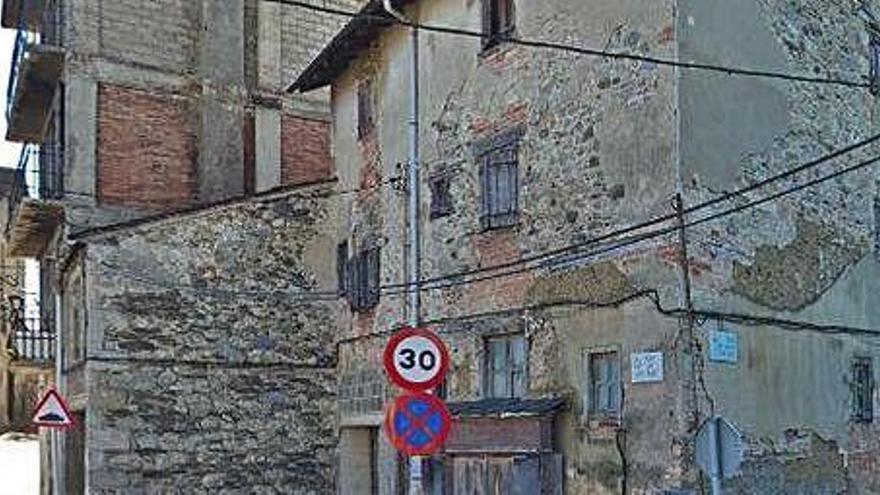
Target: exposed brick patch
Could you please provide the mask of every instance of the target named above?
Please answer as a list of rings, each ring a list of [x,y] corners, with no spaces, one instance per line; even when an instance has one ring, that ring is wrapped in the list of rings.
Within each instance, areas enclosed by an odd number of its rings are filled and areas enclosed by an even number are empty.
[[[483,137],[520,125],[527,123],[529,114],[529,106],[527,102],[518,102],[510,104],[506,107],[504,113],[498,118],[493,120],[480,116],[475,117],[471,122],[470,127],[471,131],[475,137]]]
[[[667,25],[661,32],[659,36],[659,42],[663,44],[670,43],[674,41],[675,35],[675,29],[673,25]]]
[[[481,54],[481,65],[487,68],[494,73],[500,74],[510,69],[519,68],[527,62],[529,53],[525,47],[508,44],[501,44],[487,50]]]
[[[103,204],[163,210],[179,208],[190,204],[198,187],[195,167],[197,152],[196,135],[188,103],[182,98],[100,83],[98,91],[97,162],[97,188],[99,202]]]
[[[283,185],[293,185],[313,182],[328,178],[332,175],[331,159],[330,154],[329,123],[319,120],[303,118],[285,115],[282,119],[282,135],[281,180]]]

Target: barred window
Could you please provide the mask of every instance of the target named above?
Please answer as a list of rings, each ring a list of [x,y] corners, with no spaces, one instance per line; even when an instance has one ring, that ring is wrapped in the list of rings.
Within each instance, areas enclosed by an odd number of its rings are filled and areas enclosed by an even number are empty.
[[[873,395],[874,383],[873,370],[871,358],[863,357],[858,357],[853,359],[852,368],[852,417],[853,421],[863,423],[869,423],[873,421]]]
[[[870,89],[872,94],[876,95],[880,94],[880,34],[876,33],[872,33],[870,39],[869,53],[870,59]]]

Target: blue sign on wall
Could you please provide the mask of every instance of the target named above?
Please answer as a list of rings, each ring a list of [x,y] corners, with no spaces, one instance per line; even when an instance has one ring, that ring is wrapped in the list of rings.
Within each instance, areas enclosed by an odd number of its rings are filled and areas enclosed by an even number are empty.
[[[722,329],[718,329],[710,331],[709,342],[709,359],[714,362],[733,363],[738,363],[738,335],[734,332]]]

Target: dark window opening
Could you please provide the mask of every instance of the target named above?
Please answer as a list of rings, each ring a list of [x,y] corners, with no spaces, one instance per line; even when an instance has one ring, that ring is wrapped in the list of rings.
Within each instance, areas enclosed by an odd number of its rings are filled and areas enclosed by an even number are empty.
[[[518,212],[519,179],[518,164],[519,145],[522,134],[522,129],[515,129],[498,135],[477,145],[476,152],[480,168],[481,196],[481,225],[483,229],[491,229],[512,226],[517,222]]]
[[[528,356],[526,338],[522,335],[510,335],[506,336],[489,338],[486,342],[486,353],[485,396],[491,398],[517,398],[526,396],[528,378],[527,373],[527,360]]]
[[[870,90],[872,94],[876,95],[880,94],[880,33],[871,33],[869,50],[870,62]]]
[[[873,394],[874,382],[872,360],[869,358],[860,357],[853,360],[852,369],[852,393],[853,397],[852,410],[852,417],[853,421],[863,423],[869,423],[873,421]]]
[[[381,254],[379,248],[372,248],[360,252],[346,262],[345,285],[345,290],[351,309],[355,311],[363,311],[368,310],[378,305],[380,294],[380,262]]]
[[[514,0],[483,0],[483,48],[487,49],[492,47],[507,39],[511,39],[514,35],[515,29],[515,7]]]
[[[588,355],[589,363],[589,375],[588,379],[589,389],[589,412],[591,416],[618,417],[620,413],[620,392],[621,388],[620,373],[620,363],[618,353],[614,351],[608,352],[592,353]]]
[[[349,253],[348,242],[345,241],[337,245],[337,292],[340,297],[344,297],[347,292],[346,282],[347,277],[346,273]]]
[[[361,82],[358,86],[358,138],[361,139],[367,136],[374,128],[373,102],[372,97],[372,85],[370,81],[366,80]]]
[[[431,219],[447,216],[453,213],[452,199],[450,191],[450,178],[446,176],[435,176],[430,181],[431,198],[430,215]]]

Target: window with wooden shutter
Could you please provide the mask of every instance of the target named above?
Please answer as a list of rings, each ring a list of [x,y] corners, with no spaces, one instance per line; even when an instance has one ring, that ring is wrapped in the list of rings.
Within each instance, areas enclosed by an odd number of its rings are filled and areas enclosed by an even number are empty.
[[[482,228],[487,229],[499,228],[514,225],[518,218],[519,174],[518,162],[519,146],[523,131],[520,127],[499,134],[487,140],[482,141],[475,146],[475,150],[480,169],[479,173],[481,186],[481,222]]]
[[[618,417],[620,413],[620,395],[621,387],[619,354],[615,351],[592,353],[588,354],[588,391],[589,401],[588,410],[591,416]]]
[[[515,31],[515,4],[514,0],[483,0],[482,8],[483,44],[483,48],[487,49],[492,47],[507,39],[513,38]]]
[[[853,360],[852,367],[852,417],[853,421],[863,423],[869,423],[873,421],[873,396],[874,382],[872,360],[868,357],[858,357]]]
[[[528,382],[527,365],[528,356],[527,341],[523,335],[508,335],[510,336],[493,337],[486,340],[485,391],[485,397],[508,398],[522,397],[526,395]]]
[[[346,293],[351,309],[355,311],[363,311],[373,308],[378,304],[380,297],[380,266],[381,252],[379,248],[371,248],[360,252],[348,260],[346,264]]]

